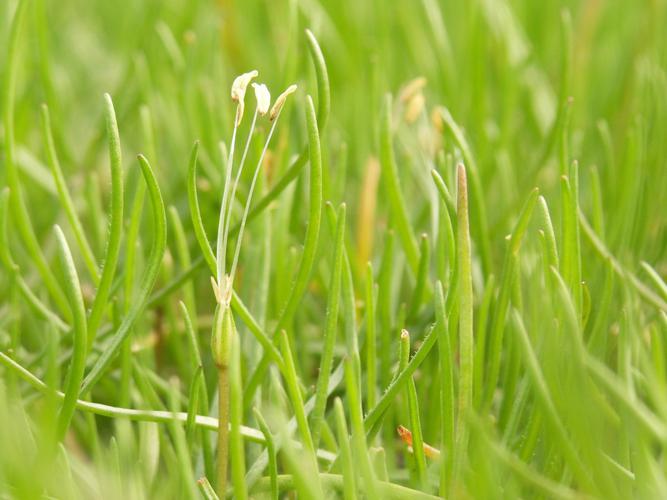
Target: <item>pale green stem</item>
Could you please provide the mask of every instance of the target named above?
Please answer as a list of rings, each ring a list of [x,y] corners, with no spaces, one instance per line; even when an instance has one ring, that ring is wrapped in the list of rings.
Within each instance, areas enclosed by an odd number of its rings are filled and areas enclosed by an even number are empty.
[[[226,168],[225,183],[223,189],[223,197],[220,212],[218,227],[216,252],[217,270],[217,282],[220,287],[222,280],[225,274],[224,271],[225,266],[226,250],[224,244],[224,236],[226,208],[230,190],[231,176],[233,164],[233,158],[235,147],[236,137],[238,126],[237,121],[235,120]],[[238,104],[237,106],[237,115],[238,113]]]
[[[233,204],[238,186],[239,181],[242,173],[254,130],[258,113],[258,109],[256,107],[251,125],[246,141],[243,154],[240,163],[234,182],[229,201],[225,217],[223,237],[223,245],[226,250],[228,242],[231,217],[233,208]]]
[[[230,274],[230,285],[233,281],[238,261],[241,244],[252,197],[260,169],[271,139],[280,116],[280,111],[276,116],[271,128],[268,136],[257,164],[255,170],[248,195],[241,222],[231,269]]]

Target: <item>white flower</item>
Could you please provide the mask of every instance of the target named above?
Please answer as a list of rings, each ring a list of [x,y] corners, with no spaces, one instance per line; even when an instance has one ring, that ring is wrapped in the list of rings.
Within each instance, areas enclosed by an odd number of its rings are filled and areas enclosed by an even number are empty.
[[[283,106],[285,102],[287,97],[291,94],[296,91],[297,87],[296,85],[291,85],[281,94],[279,95],[270,111],[269,119],[272,121],[276,118]]]
[[[238,103],[235,125],[238,126],[242,120],[244,109],[244,102],[246,89],[252,79],[258,76],[257,70],[253,70],[253,71],[245,73],[237,77],[232,84],[231,95],[232,100]]]
[[[270,104],[270,93],[268,89],[265,84],[260,84],[252,83],[252,86],[255,92],[255,96],[257,101],[257,107],[259,114],[263,116],[268,112]]]
[[[241,102],[244,101],[246,89],[252,79],[256,78],[258,75],[258,70],[254,70],[238,76],[234,81],[231,88],[231,97],[233,101]]]

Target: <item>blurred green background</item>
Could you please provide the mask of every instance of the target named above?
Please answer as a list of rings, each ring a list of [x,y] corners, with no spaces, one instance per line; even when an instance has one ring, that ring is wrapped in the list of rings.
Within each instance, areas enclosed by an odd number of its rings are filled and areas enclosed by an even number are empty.
[[[228,91],[236,75],[256,68],[274,97],[293,82],[300,88],[285,110],[269,155],[260,192],[276,182],[305,142],[305,95],[317,96],[316,79],[303,31],[310,28],[322,48],[331,81],[331,116],[322,136],[325,201],[347,204],[347,238],[361,327],[366,260],[379,269],[393,222],[386,193],[377,186],[380,122],[385,93],[393,94],[394,146],[413,236],[427,232],[435,256],[443,220],[430,169],[439,170],[453,194],[460,147],[444,130],[436,108],[445,107],[465,133],[478,168],[480,185],[472,188],[487,208],[488,230],[471,225],[476,324],[482,313],[491,273],[499,284],[509,235],[530,190],[537,186],[548,201],[562,246],[562,177],[573,159],[578,161],[580,207],[609,256],[582,236],[581,259],[586,298],[581,328],[591,355],[619,373],[631,404],[641,399],[662,424],[667,413],[664,344],[656,339],[666,331],[665,290],[657,290],[657,306],[630,285],[635,276],[659,289],[659,280],[648,279],[644,260],[663,278],[667,273],[667,5],[666,0],[450,0],[115,0],[30,0],[21,34],[14,120],[17,162],[30,216],[47,258],[55,260],[54,222],[67,225],[48,169],[39,125],[41,103],[48,103],[57,150],[66,179],[96,256],[104,255],[109,185],[102,95],[110,92],[117,112],[126,174],[126,215],[140,179],[134,154],[145,153],[155,169],[166,205],[173,205],[183,223],[193,261],[200,254],[191,227],[186,188],[188,158],[194,141],[200,139],[199,196],[208,235],[215,235],[223,179],[218,141],[230,141],[234,110]],[[580,380],[570,364],[577,350],[562,339],[564,314],[552,311],[541,267],[539,242],[532,227],[512,288],[512,307],[520,310],[542,362],[552,396],[586,463],[601,482],[597,493],[646,496],[666,491],[664,442],[656,444],[634,420]],[[179,432],[142,424],[135,427],[77,412],[68,446],[81,497],[107,489],[110,497],[126,494],[162,497],[189,490],[176,454]],[[301,250],[307,215],[307,176],[301,175],[249,231],[242,255],[241,295],[264,328],[279,314]],[[129,401],[118,401],[116,376],[100,382],[94,401],[156,409],[168,407],[170,376],[180,378],[180,405],[192,379],[177,302],[181,289],[145,313],[138,327],[136,359],[146,366],[150,389],[140,386]],[[37,469],[45,487],[75,498],[76,492],[53,487],[65,467],[50,472],[48,463],[35,462],[36,430],[52,424],[42,403],[5,371],[9,396],[0,397],[0,474],[28,497],[43,486],[32,484]],[[390,264],[388,300],[378,322],[392,341],[380,345],[382,361],[378,391],[384,389],[397,359],[399,330],[410,327],[416,348],[434,317],[430,291],[422,309],[408,311],[415,282],[398,242]],[[29,312],[3,268],[0,272],[0,345],[41,378],[60,377],[48,372],[48,324]],[[499,393],[525,398],[520,409],[498,396],[482,422],[499,434],[497,442],[519,455],[525,451],[526,430],[538,415],[517,342],[506,339]],[[296,359],[308,394],[315,382],[331,265],[332,230],[324,221],[316,269],[295,321]],[[524,481],[507,481],[507,470],[486,457],[486,444],[472,440],[470,461],[481,466],[469,474],[466,493],[477,498],[490,497],[502,486],[508,496],[535,493]],[[539,421],[533,426],[535,454],[520,455],[522,460],[554,482],[577,488],[554,435]],[[440,446],[437,364],[431,357],[417,374],[425,441]],[[416,486],[394,428],[407,414],[405,397],[387,415],[387,424],[374,444],[386,447],[390,480]],[[199,322],[201,346],[207,348],[213,301],[205,271],[187,286]],[[36,295],[48,303],[48,296],[30,260],[24,254],[15,229],[10,227],[9,247]],[[7,45],[16,0],[0,0],[0,83],[7,84]],[[169,249],[156,290],[183,270],[170,222]],[[262,351],[239,322],[244,344],[244,380],[248,380]],[[275,373],[259,400],[246,403],[247,424],[253,424],[250,404],[287,397]],[[422,76],[424,104],[399,101],[402,90]],[[179,332],[156,348],[151,328]],[[77,255],[86,301],[94,289]],[[57,365],[64,370],[70,340],[63,338]],[[489,269],[480,261],[482,239],[490,241]],[[610,284],[607,258],[612,254],[618,263],[614,285]],[[498,319],[496,289],[490,289],[490,318]],[[443,279],[436,254],[428,280]],[[141,233],[141,266],[151,238]],[[129,491],[118,484],[118,477],[133,477]],[[213,377],[208,351],[203,351],[208,379]],[[6,166],[0,162],[0,187],[6,184]],[[142,108],[151,118],[150,135],[142,119]],[[97,486],[86,469],[102,471]],[[261,448],[250,444],[248,456],[255,459]],[[141,471],[128,470],[141,455]],[[257,159],[260,145],[253,144],[250,156]],[[266,258],[269,278],[261,275]],[[638,474],[628,481],[625,468]],[[201,473],[200,456],[192,466]],[[413,103],[419,113],[408,116]]]
[[[356,205],[359,185],[369,155],[377,155],[377,123],[384,92],[397,93],[403,83],[420,76],[426,77],[427,109],[444,104],[466,131],[480,166],[494,239],[509,229],[506,222],[523,192],[536,185],[547,190],[558,186],[556,171],[541,154],[557,111],[563,79],[573,100],[571,108],[571,157],[581,161],[583,204],[588,203],[587,170],[593,164],[599,168],[611,240],[618,249],[628,246],[651,262],[664,260],[666,246],[664,222],[633,223],[657,211],[666,194],[666,176],[659,175],[665,156],[665,68],[667,64],[666,3],[660,0],[517,1],[485,0],[466,2],[428,0],[356,1],[169,1],[103,2],[70,0],[62,2],[39,2],[26,37],[18,89],[17,140],[30,151],[39,152],[38,104],[49,102],[65,169],[71,176],[96,166],[99,143],[102,92],[110,92],[115,100],[127,152],[143,151],[138,131],[138,105],[147,104],[153,113],[160,175],[166,192],[179,193],[188,152],[195,138],[214,156],[215,142],[230,135],[228,87],[235,74],[256,68],[275,96],[288,83],[299,82],[302,93],[314,93],[313,76],[302,34],[305,27],[316,33],[325,54],[332,86],[332,115],[326,143],[334,158],[341,144],[347,144],[350,181],[343,200]],[[572,61],[570,74],[563,74],[564,47],[561,18],[565,8],[572,15]],[[15,1],[2,2],[2,39],[6,39]],[[604,119],[608,128],[611,151],[606,150],[597,125]],[[633,153],[630,148],[640,148],[641,159],[627,169],[619,168]],[[50,223],[54,213],[38,213],[41,225]],[[628,225],[636,226],[632,238],[622,238]],[[401,157],[402,165],[418,160]],[[512,172],[505,176],[501,165]]]

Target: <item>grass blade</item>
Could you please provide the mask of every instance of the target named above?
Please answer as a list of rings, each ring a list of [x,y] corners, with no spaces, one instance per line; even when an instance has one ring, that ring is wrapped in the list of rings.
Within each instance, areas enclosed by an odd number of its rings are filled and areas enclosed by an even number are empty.
[[[423,490],[427,487],[426,460],[424,450],[424,443],[422,435],[422,430],[420,413],[417,392],[413,376],[407,381],[407,390],[408,410],[412,434],[412,447],[416,465],[418,482]],[[406,337],[406,341],[409,350],[410,339],[408,331],[404,330]]]
[[[538,197],[538,192],[537,188],[531,192],[522,209],[514,229],[510,237],[510,243],[503,268],[499,294],[496,307],[491,334],[491,343],[489,352],[488,375],[485,400],[487,406],[491,403],[491,399],[497,385],[500,372],[500,360],[503,344],[503,333],[506,326],[506,321],[511,299],[511,286],[515,275],[519,250]]]
[[[377,403],[367,414],[364,420],[364,425],[366,433],[371,437],[377,430],[377,425],[380,421],[382,416],[403,386],[408,380],[419,366],[423,363],[437,341],[438,337],[432,326],[424,339],[421,345],[404,370],[402,370],[387,388]]]
[[[330,110],[330,86],[326,64],[316,39],[310,32],[307,32],[307,39],[309,46],[311,57],[316,70],[318,93],[318,106],[317,125],[320,132],[324,130]],[[272,203],[286,188],[292,181],[296,179],[309,158],[309,149],[306,147],[292,163],[281,178],[256,204],[248,214],[247,219],[248,223],[256,217]],[[231,228],[230,236],[238,233],[240,228],[240,223]]]
[[[265,420],[259,411],[254,407],[253,412],[259,427],[263,434],[265,439],[268,456],[270,483],[270,496],[271,500],[278,500],[279,496],[278,483],[278,467],[276,453],[277,455],[276,447],[273,436]]]
[[[439,108],[439,113],[441,116],[444,124],[462,153],[463,162],[469,170],[472,188],[472,195],[471,199],[473,204],[472,219],[473,228],[477,231],[475,240],[479,242],[480,255],[485,275],[492,271],[492,267],[488,225],[484,200],[484,194],[479,176],[479,171],[470,147],[463,132],[459,126],[454,120],[449,111],[444,108]]]
[[[380,143],[380,161],[382,169],[381,178],[381,183],[389,202],[393,222],[413,273],[417,276],[419,265],[419,251],[409,221],[403,195],[400,189],[400,181],[394,153],[392,135],[393,137],[391,116],[393,107],[391,95],[386,95],[381,122]]]
[[[220,500],[210,483],[206,477],[202,477],[197,481],[197,485],[201,493],[205,500]]]
[[[420,257],[416,282],[412,298],[409,316],[413,318],[417,317],[421,307],[426,300],[428,290],[431,289],[429,278],[430,264],[430,246],[427,234],[422,234],[420,238]]]
[[[319,131],[312,98],[308,95],[307,99],[306,120],[308,132],[310,169],[309,205],[309,215],[304,243],[304,247],[297,274],[294,280],[287,300],[274,331],[278,332],[289,323],[302,297],[311,274],[316,254],[317,245],[319,238],[320,226],[322,214],[322,157]]]
[[[467,453],[468,442],[467,413],[472,407],[473,375],[473,300],[471,250],[468,214],[468,196],[466,170],[460,163],[457,169],[458,188],[457,201],[457,261],[459,269],[459,277],[458,294],[460,299],[459,334],[459,375],[456,428],[453,453],[452,484],[457,484],[461,479]]]
[[[164,203],[156,180],[149,163],[143,156],[139,154],[138,159],[147,188],[152,208],[152,214],[153,242],[145,270],[142,276],[136,298],[128,312],[103,353],[97,360],[85,378],[81,392],[85,394],[97,382],[118,352],[120,346],[129,334],[134,323],[146,304],[158,274],[166,246],[166,217]]]
[[[309,95],[307,99],[306,119],[309,141],[310,175],[309,198],[309,215],[303,249],[298,269],[286,301],[274,330],[274,339],[279,333],[291,320],[304,293],[311,274],[315,259],[319,236],[322,213],[322,157],[320,139],[314,105],[311,97]],[[246,390],[245,399],[251,399],[257,384],[262,380],[269,363],[268,354],[265,352]]]
[[[202,219],[196,188],[196,176],[199,141],[196,141],[192,149],[189,161],[187,183],[188,200],[192,222],[196,238],[205,260],[212,274],[215,275],[217,266],[215,256],[205,231]]]
[[[69,310],[67,298],[58,283],[43,254],[26,207],[21,188],[19,176],[16,164],[16,153],[14,119],[14,112],[19,50],[18,45],[28,1],[24,0],[18,3],[11,26],[2,98],[3,106],[4,138],[4,161],[6,173],[6,180],[11,193],[9,200],[11,213],[26,248],[28,254],[37,267],[41,277],[60,311],[69,320]]]
[[[109,149],[111,180],[111,200],[109,229],[105,257],[97,291],[88,320],[88,349],[90,350],[94,341],[108,302],[120,252],[123,221],[123,206],[124,202],[123,175],[120,140],[114,106],[110,95],[105,93],[105,109],[106,127],[109,145]]]
[[[58,243],[59,257],[64,276],[65,290],[71,305],[73,320],[73,346],[72,357],[66,379],[65,397],[58,416],[56,436],[59,441],[63,439],[70,423],[78,397],[79,389],[84,374],[87,349],[87,330],[85,310],[78,274],[68,245],[62,230],[56,224],[55,232]]]
[[[342,402],[339,397],[334,400],[334,411],[336,422],[338,446],[339,446],[343,480],[343,497],[348,500],[357,498],[354,464],[352,457],[352,453],[349,440],[350,438],[347,426]]]
[[[444,294],[441,283],[437,282],[435,291],[436,311],[436,332],[438,336],[440,378],[440,425],[442,444],[442,451],[440,469],[440,483],[439,494],[444,497],[450,483],[455,422],[454,409],[454,357],[451,349],[450,336],[448,329],[448,319],[446,315]]]
[[[324,346],[321,356],[315,395],[315,405],[311,417],[311,431],[313,435],[313,443],[316,448],[319,444],[320,434],[326,406],[327,390],[333,361],[334,349],[336,342],[338,313],[343,262],[343,251],[345,231],[345,205],[343,204],[338,208],[335,244],[333,259],[334,264],[330,281],[326,318],[323,338]]]
[[[376,288],[373,282],[373,271],[372,264],[369,262],[367,266],[366,281],[366,292],[365,296],[366,310],[366,367],[367,397],[366,402],[368,409],[375,406],[377,391],[377,350],[376,327],[376,303],[377,297]]]
[[[591,482],[588,473],[579,456],[560,418],[559,413],[553,402],[545,379],[540,368],[539,362],[534,352],[521,318],[515,310],[512,317],[519,343],[529,376],[539,402],[543,408],[544,414],[554,434],[559,437],[558,442],[566,459],[579,479],[585,485],[590,488]]]
[[[361,469],[360,474],[363,481],[363,488],[366,495],[370,498],[377,498],[376,479],[372,467],[366,444],[366,439],[364,431],[364,423],[362,415],[362,408],[359,390],[360,384],[355,372],[357,365],[352,358],[347,357],[344,362],[345,370],[345,377],[352,432],[352,443],[353,454],[357,466]]]
[[[305,448],[309,453],[314,450],[312,435],[309,427],[297,376],[291,351],[286,333],[284,331],[279,334],[280,345],[285,364],[285,380],[290,399],[291,400],[301,438]]]
[[[65,211],[70,225],[86,265],[95,285],[99,283],[100,276],[95,257],[84,231],[80,220],[76,212],[72,198],[66,184],[57,154],[51,129],[49,113],[47,106],[43,104],[41,116],[43,143],[44,142],[49,166],[58,191],[59,200]]]
[[[10,246],[8,236],[9,214],[10,209],[9,204],[10,192],[9,188],[4,188],[0,193],[0,260],[8,272],[16,282],[20,292],[31,308],[36,315],[52,324],[59,330],[64,332],[70,329],[69,325],[64,322],[59,316],[45,305],[32,291],[26,282],[19,274],[19,269],[10,252]]]
[[[315,36],[310,30],[306,29],[305,32],[309,50],[314,66],[316,74],[318,102],[317,119],[317,123],[320,133],[325,129],[330,111],[330,88],[328,72],[323,54]]]

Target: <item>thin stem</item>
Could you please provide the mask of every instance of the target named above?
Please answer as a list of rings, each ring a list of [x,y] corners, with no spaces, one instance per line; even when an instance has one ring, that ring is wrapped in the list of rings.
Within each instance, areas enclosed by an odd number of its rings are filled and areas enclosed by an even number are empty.
[[[130,420],[143,422],[164,423],[175,421],[186,423],[188,418],[188,413],[157,410],[133,409],[107,405],[78,399],[75,404],[77,409],[110,418],[125,418]],[[32,373],[0,350],[0,364],[11,370],[35,389],[44,394],[51,395],[60,400],[64,399],[64,394],[59,391],[54,391]],[[251,442],[264,445],[266,441],[261,431],[247,426],[241,426],[241,433],[245,439]],[[219,428],[218,419],[203,415],[195,415],[194,425],[203,429],[215,431]],[[316,451],[318,459],[328,462],[334,462],[335,455],[328,451],[321,449]],[[295,446],[300,446],[295,441]]]
[[[376,326],[376,293],[373,278],[373,272],[372,263],[368,262],[367,266],[366,281],[366,367],[367,393],[367,408],[374,407],[376,400],[377,370]]]
[[[230,405],[229,401],[230,393],[229,368],[230,354],[230,344],[234,331],[233,317],[230,307],[224,303],[219,303],[216,308],[211,343],[212,354],[218,373],[218,441],[217,458],[217,492],[223,498],[226,492],[229,446],[229,433]]]
[[[237,265],[244,231],[253,194],[259,172],[266,152],[279,119],[281,112],[279,112],[274,120],[268,136],[257,164],[254,173],[243,214],[239,230],[234,256],[230,273],[230,283],[232,282],[235,275]]]
[[[223,241],[223,245],[226,249],[228,243],[230,224],[232,212],[233,204],[238,186],[239,181],[241,176],[251,140],[253,135],[259,108],[256,107],[250,129],[247,137],[243,154],[241,160],[234,182],[225,218]],[[250,200],[249,196],[248,200]]]
[[[248,495],[245,480],[245,456],[242,436],[240,430],[243,417],[243,393],[242,386],[240,340],[238,335],[232,335],[230,342],[229,394],[230,396],[229,406],[230,410],[230,429],[229,434],[230,446],[229,451],[231,459],[231,473],[234,498],[240,500],[247,499]]]
[[[229,421],[229,401],[228,397],[229,391],[229,376],[227,367],[218,367],[218,389],[219,393],[218,404],[218,442],[217,465],[217,474],[218,480],[217,485],[217,489],[219,496],[224,497],[227,481],[227,465],[228,459],[229,437],[228,427]],[[227,397],[223,397],[226,393]]]
[[[226,251],[224,244],[224,236],[225,220],[227,200],[229,196],[232,170],[233,166],[233,159],[235,147],[236,137],[238,126],[237,120],[235,120],[228,158],[226,167],[225,182],[223,189],[223,197],[220,212],[218,228],[216,253],[217,273],[217,282],[220,287],[224,274]],[[237,104],[237,116],[240,104]]]

